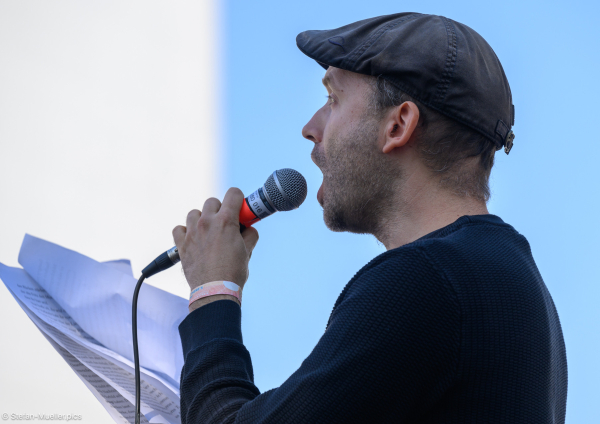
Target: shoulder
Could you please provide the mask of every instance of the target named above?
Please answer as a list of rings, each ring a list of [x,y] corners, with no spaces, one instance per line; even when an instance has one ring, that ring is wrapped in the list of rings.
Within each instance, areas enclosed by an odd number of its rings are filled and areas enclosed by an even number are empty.
[[[364,286],[383,288],[391,288],[398,290],[415,285],[424,290],[440,285],[448,285],[442,269],[437,266],[431,255],[431,242],[416,243],[400,247],[383,253],[372,260],[360,270],[356,274],[348,284],[349,291],[361,290],[367,288]]]
[[[459,357],[461,334],[461,309],[454,290],[437,267],[429,260],[426,249],[418,245],[386,252],[369,263],[349,282],[337,301],[327,326],[326,335],[343,340],[352,340],[352,344],[364,344],[369,351],[380,352],[394,362],[406,364],[412,363],[421,371],[425,362],[429,368],[443,369],[453,375]]]
[[[391,314],[395,316],[417,312],[421,314],[436,311],[431,315],[437,315],[441,318],[445,315],[458,316],[460,308],[456,294],[451,284],[445,276],[443,270],[432,260],[428,251],[428,244],[417,243],[405,246],[385,252],[372,260],[366,265],[350,280],[337,300],[332,315],[332,319],[338,309],[368,309],[370,314],[383,316]]]

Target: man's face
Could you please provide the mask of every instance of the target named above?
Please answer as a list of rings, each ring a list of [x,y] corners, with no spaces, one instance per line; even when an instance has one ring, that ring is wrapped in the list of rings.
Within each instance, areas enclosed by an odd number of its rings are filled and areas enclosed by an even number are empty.
[[[393,185],[398,177],[398,168],[381,150],[383,131],[380,118],[370,109],[372,88],[366,77],[336,68],[329,67],[323,80],[328,93],[327,103],[318,110],[302,131],[303,136],[315,143],[311,156],[313,160],[323,173],[323,183],[318,192],[317,198],[324,210],[324,221],[328,228],[334,231],[348,231],[356,233],[374,233],[380,225],[381,211],[391,206]]]

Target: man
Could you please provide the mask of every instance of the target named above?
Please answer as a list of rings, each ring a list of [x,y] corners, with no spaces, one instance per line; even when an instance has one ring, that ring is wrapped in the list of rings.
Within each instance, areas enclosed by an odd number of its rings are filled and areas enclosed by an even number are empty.
[[[297,36],[298,47],[327,70],[323,81],[330,97],[303,129],[303,136],[314,143],[312,158],[324,175],[317,197],[330,230],[373,234],[388,249],[358,271],[337,300],[324,335],[298,370],[279,388],[260,394],[254,383],[250,358],[241,341],[239,290],[200,298],[190,304],[190,314],[180,325],[185,363],[180,380],[183,423],[564,423],[568,374],[564,343],[556,309],[535,264],[526,239],[498,217],[487,214],[488,182],[495,151],[503,147],[508,154],[512,146],[514,110],[509,86],[499,61],[490,46],[472,29],[440,16],[406,13],[363,20],[332,31],[307,31]],[[248,276],[248,262],[259,235],[252,227],[239,234],[238,216],[244,195],[237,189],[230,189],[222,202],[209,198],[201,211],[190,211],[185,227],[176,227],[173,233],[191,289],[227,281],[229,289],[243,286]]]

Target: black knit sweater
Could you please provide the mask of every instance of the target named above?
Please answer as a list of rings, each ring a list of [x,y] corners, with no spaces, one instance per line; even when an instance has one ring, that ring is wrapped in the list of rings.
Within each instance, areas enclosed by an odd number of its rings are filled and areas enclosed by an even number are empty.
[[[183,423],[280,423],[284,424],[337,423],[511,423],[564,423],[567,391],[567,368],[564,342],[556,309],[533,259],[526,239],[495,215],[462,216],[452,224],[427,235],[412,243],[383,253],[362,268],[347,285],[336,302],[325,332],[311,353],[282,386],[261,394],[254,384],[251,358],[242,341],[240,306],[229,300],[213,302],[194,311],[179,325],[185,362],[181,377],[181,407]]]

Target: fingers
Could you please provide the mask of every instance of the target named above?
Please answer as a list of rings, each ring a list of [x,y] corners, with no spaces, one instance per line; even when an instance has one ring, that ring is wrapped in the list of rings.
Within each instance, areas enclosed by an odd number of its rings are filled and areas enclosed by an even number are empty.
[[[220,212],[229,215],[239,221],[239,216],[241,207],[244,200],[244,196],[242,192],[239,188],[232,187],[226,193],[221,206]]]
[[[186,220],[186,227],[189,228],[194,228],[201,216],[201,212],[199,210],[195,209],[188,213]]]
[[[221,206],[221,202],[218,199],[214,198],[210,198],[205,201],[202,211],[205,215],[213,215],[220,211]]]
[[[185,238],[186,231],[186,227],[182,226],[176,226],[173,230],[172,232],[175,243],[178,248],[181,246]]]
[[[247,227],[241,234],[245,244],[247,252],[251,255],[253,250],[257,243],[259,238],[258,232],[255,228],[251,227]]]
[[[189,212],[186,219],[186,227],[178,226],[173,229],[173,236],[177,245],[179,239],[183,241],[188,229],[194,229],[199,225],[199,221],[203,216],[203,220],[211,218],[218,213],[221,215],[225,222],[235,223],[237,229],[239,221],[239,212],[241,208],[244,197],[243,193],[237,188],[230,188],[224,197],[223,204],[216,198],[210,198],[205,201],[202,212],[196,209]],[[259,237],[256,232],[256,239],[252,243],[252,249]]]

